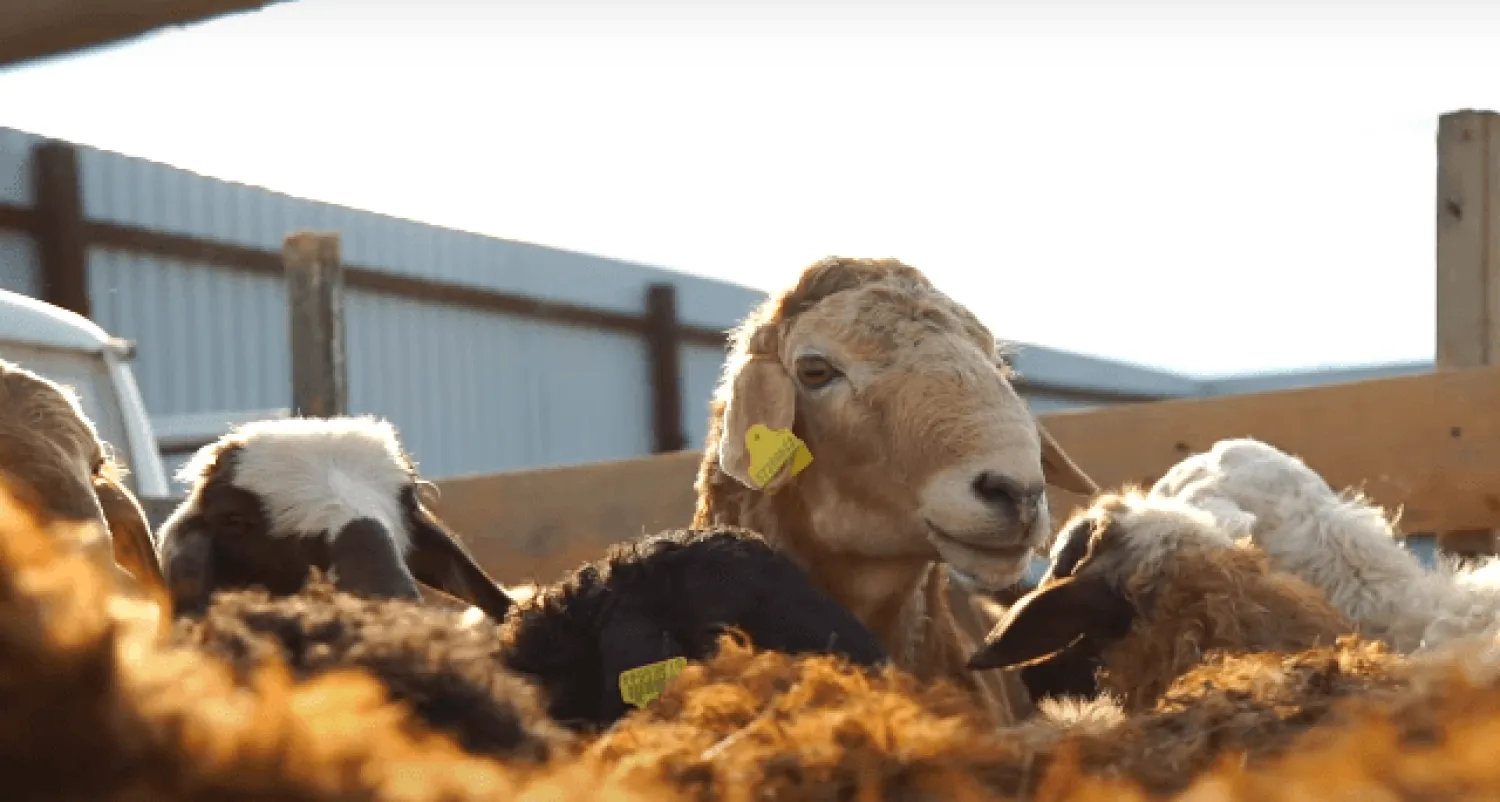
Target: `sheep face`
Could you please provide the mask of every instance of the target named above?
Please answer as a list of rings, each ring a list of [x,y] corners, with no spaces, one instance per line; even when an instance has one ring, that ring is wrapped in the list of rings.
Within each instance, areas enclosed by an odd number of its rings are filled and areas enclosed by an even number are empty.
[[[140,583],[159,588],[165,585],[145,514],[130,491],[120,481],[123,468],[115,463],[71,391],[41,376],[0,359],[0,467],[34,491],[47,514],[69,522],[90,521],[100,524],[111,536],[98,556],[101,567],[108,568],[111,562],[122,566]]]
[[[1147,504],[1136,494],[1102,496],[1091,508],[1068,523],[1054,541],[1051,566],[1037,590],[1027,595],[997,624],[968,664],[970,670],[1022,666],[1022,677],[1033,697],[1092,697],[1100,691],[1096,672],[1104,666],[1105,652],[1129,633],[1156,575],[1165,571],[1164,565],[1194,551],[1229,549],[1235,544],[1202,513],[1171,503]]]
[[[967,664],[971,670],[1017,667],[1032,696],[1092,697],[1103,688],[1117,695],[1130,707],[1147,704],[1211,649],[1291,651],[1328,643],[1350,629],[1350,622],[1331,607],[1320,592],[1293,576],[1272,572],[1265,554],[1245,541],[1236,541],[1207,513],[1173,499],[1149,498],[1132,489],[1123,494],[1105,496],[1063,528],[1053,548],[1054,563],[1039,588],[1008,611]]]
[[[804,504],[821,549],[879,559],[904,558],[943,559],[971,586],[994,590],[1014,583],[1024,571],[1027,552],[1041,545],[1051,529],[1044,488],[1048,482],[1083,493],[1094,487],[1039,425],[1010,383],[992,334],[965,308],[940,292],[918,271],[894,260],[829,259],[806,269],[797,287],[753,313],[739,333],[716,398],[722,410],[722,430],[716,443],[719,469],[751,490],[773,494],[785,487]],[[757,426],[769,431],[789,430],[806,443],[815,461],[794,477],[782,467],[761,487],[753,467]]]
[[[364,598],[420,598],[416,580],[463,599],[498,620],[503,617],[511,601],[418,498],[419,480],[390,423],[369,418],[302,419],[254,422],[202,449],[180,474],[195,484],[189,497],[162,527],[159,541],[175,611],[198,614],[205,610],[213,590],[259,586],[276,595],[294,594],[306,584],[310,567],[329,572],[336,588]]]

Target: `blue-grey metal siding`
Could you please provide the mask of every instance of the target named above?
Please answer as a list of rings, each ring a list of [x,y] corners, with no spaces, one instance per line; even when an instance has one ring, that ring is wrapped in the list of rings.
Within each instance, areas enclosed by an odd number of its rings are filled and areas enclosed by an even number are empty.
[[[645,338],[352,290],[346,304],[351,411],[379,414],[395,422],[424,472],[433,477],[638,456],[651,451],[651,419]],[[84,209],[89,218],[276,251],[289,231],[306,228],[339,231],[345,260],[371,268],[635,315],[643,313],[648,285],[665,281],[677,287],[679,318],[686,324],[722,329],[734,325],[765,294],[742,287],[643,265],[471,234],[285,196],[95,149],[79,147]],[[96,319],[108,332],[137,342],[135,367],[148,410],[154,416],[281,407],[290,403],[290,366],[285,288],[281,278],[94,247],[89,256],[89,286]],[[723,349],[689,344],[682,349],[684,427],[690,444],[701,442],[709,397],[722,364]],[[0,202],[30,204],[29,150],[40,138],[0,129]],[[25,236],[0,232],[0,284],[36,295],[34,247]]]
[[[36,138],[23,133],[0,128],[0,203],[30,205],[32,197],[30,170],[30,150]],[[36,297],[41,293],[40,273],[34,246],[29,237],[6,231],[0,231],[0,288]]]
[[[630,457],[650,452],[651,428],[647,357],[643,338],[353,290],[346,302],[351,409],[391,418],[426,474],[433,477]],[[756,290],[639,264],[461,232],[285,196],[87,147],[79,147],[85,213],[89,218],[277,251],[287,233],[301,228],[339,231],[345,259],[369,268],[635,315],[643,312],[648,285],[665,281],[677,287],[679,317],[689,325],[727,330],[766,296]],[[137,342],[135,369],[152,416],[285,407],[290,403],[290,366],[285,288],[281,278],[97,248],[89,256],[89,286],[96,320],[109,332]],[[1023,346],[1015,359],[1023,394],[1036,412],[1260,389],[1274,384],[1335,381],[1340,374],[1200,380],[1037,346]],[[725,356],[721,347],[684,343],[681,352],[683,426],[690,448],[703,442],[708,404]],[[41,138],[0,127],[0,203],[31,204],[30,151]],[[24,235],[0,231],[0,287],[39,295],[39,271],[34,244]],[[1402,366],[1366,369],[1360,377],[1417,368]],[[184,457],[170,457],[172,471]]]

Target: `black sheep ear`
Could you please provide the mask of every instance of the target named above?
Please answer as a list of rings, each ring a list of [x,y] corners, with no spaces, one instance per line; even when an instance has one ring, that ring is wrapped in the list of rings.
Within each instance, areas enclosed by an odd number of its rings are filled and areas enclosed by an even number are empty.
[[[186,614],[195,615],[203,613],[208,607],[215,582],[213,562],[214,551],[213,540],[201,516],[193,515],[183,518],[176,517],[166,522],[160,531],[163,574],[170,597],[174,616]]]
[[[420,600],[420,595],[416,581],[408,571],[397,545],[384,526],[371,518],[359,518],[345,525],[334,537],[329,547],[329,561],[335,589],[367,599],[399,599]]]
[[[1129,620],[1134,611],[1129,601],[1111,587],[1102,576],[1067,577],[1026,596],[989,633],[984,644],[966,663],[970,671],[1031,665],[1054,655],[1086,637],[1107,641],[1123,634],[1120,627],[1122,613]]]
[[[497,622],[502,621],[514,602],[495,581],[488,576],[451,532],[417,500],[414,491],[408,490],[406,503],[411,545],[405,561],[413,576],[420,582],[458,598],[480,609]]]

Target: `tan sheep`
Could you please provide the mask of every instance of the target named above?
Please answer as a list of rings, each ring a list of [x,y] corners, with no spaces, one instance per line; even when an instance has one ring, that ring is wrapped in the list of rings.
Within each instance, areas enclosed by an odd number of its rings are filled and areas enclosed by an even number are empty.
[[[1028,714],[1031,702],[1016,679],[975,675],[963,669],[967,659],[993,623],[977,609],[969,590],[996,591],[1014,584],[1023,574],[1028,553],[1043,546],[1051,530],[1044,485],[1090,495],[1097,488],[1038,424],[1012,386],[993,334],[968,310],[936,289],[920,271],[893,259],[826,258],[807,267],[796,284],[762,303],[738,328],[710,414],[693,527],[734,524],[764,533],[879,636],[899,666],[926,680],[946,678],[978,694],[999,724]],[[789,430],[807,446],[813,461],[791,460],[803,470],[752,463],[777,443],[779,430]]]
[[[166,588],[147,519],[134,495],[121,483],[124,469],[114,461],[72,391],[15,364],[0,359],[0,471],[5,471],[33,491],[48,514],[68,522],[97,521],[111,536],[96,543],[78,544],[108,571],[119,565],[143,588],[153,593]]]

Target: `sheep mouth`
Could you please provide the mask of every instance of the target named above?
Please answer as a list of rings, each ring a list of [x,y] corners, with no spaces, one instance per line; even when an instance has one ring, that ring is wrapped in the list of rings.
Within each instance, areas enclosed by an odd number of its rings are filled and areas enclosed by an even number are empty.
[[[987,556],[1012,561],[1017,561],[1025,558],[1032,549],[1031,545],[1025,542],[1007,545],[980,543],[952,536],[927,519],[925,522],[933,535],[941,543],[950,543],[963,549]]]

